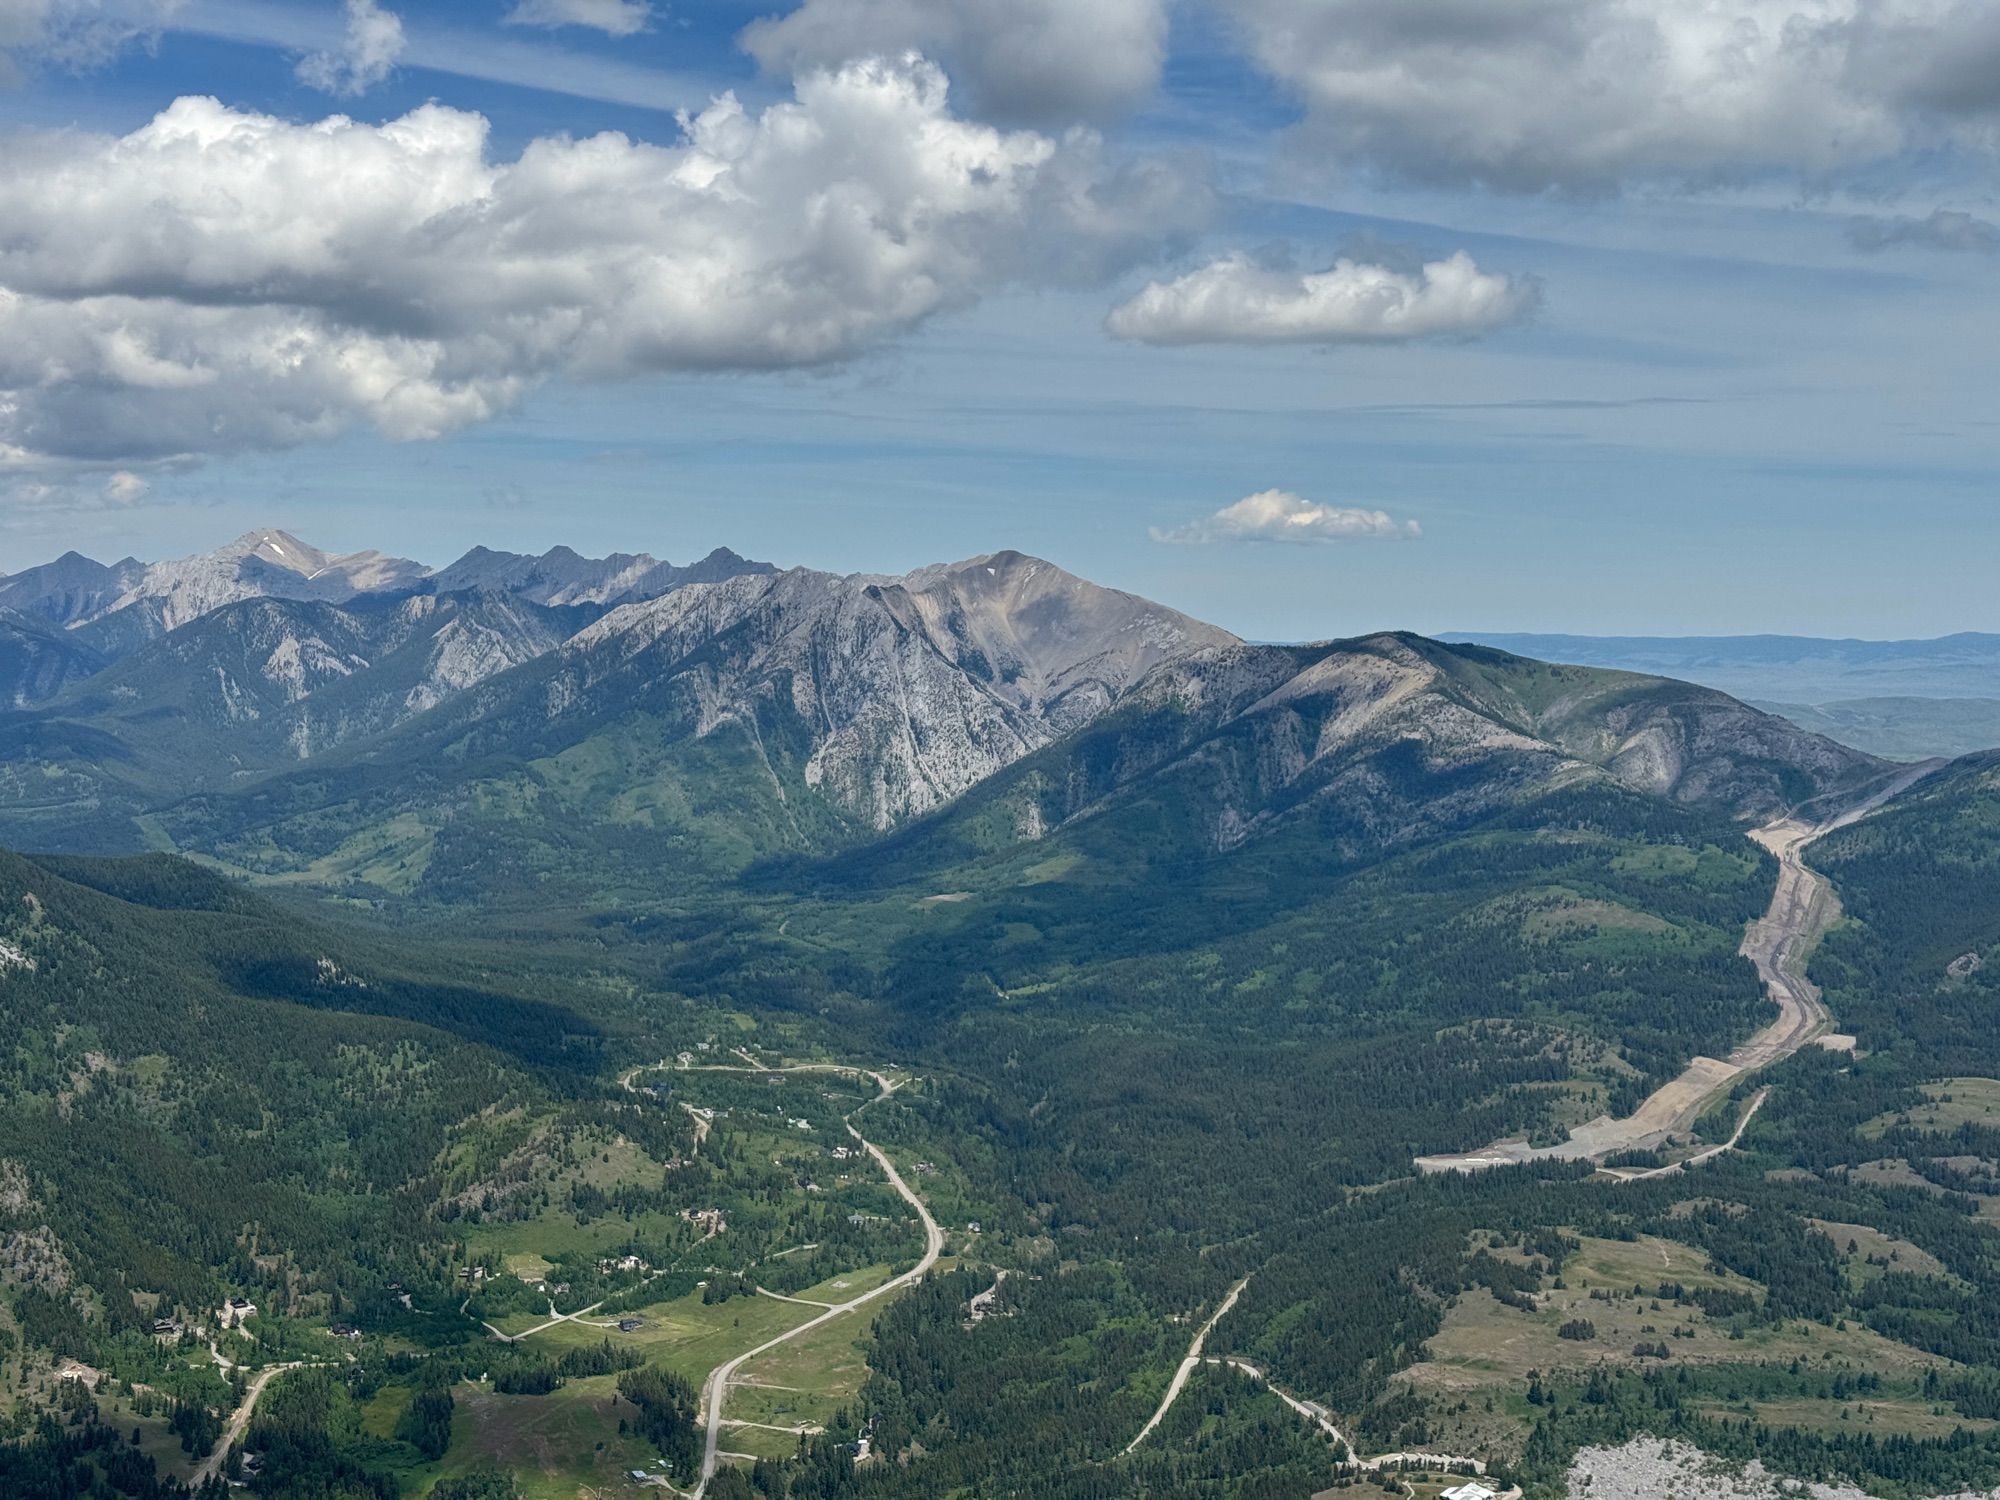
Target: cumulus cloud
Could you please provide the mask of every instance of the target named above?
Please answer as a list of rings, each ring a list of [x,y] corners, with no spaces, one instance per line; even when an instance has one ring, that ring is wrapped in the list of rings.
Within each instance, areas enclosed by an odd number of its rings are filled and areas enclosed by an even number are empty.
[[[1989,149],[2000,98],[2000,10],[1984,0],[1427,0],[1225,0],[1254,59],[1303,98],[1320,148],[1393,175],[1452,184],[1478,182],[1501,190],[1605,192],[1635,180],[1714,181],[1772,172],[1821,177],[1884,160],[1946,137]]]
[[[482,117],[433,104],[377,126],[339,116],[300,124],[189,97],[124,138],[16,134],[0,154],[0,472],[68,460],[135,469],[149,460],[291,445],[329,436],[362,419],[394,438],[431,438],[495,415],[544,378],[615,379],[665,372],[790,369],[845,361],[1002,285],[1099,282],[1200,209],[1203,195],[1161,168],[1107,164],[1094,136],[1003,131],[955,117],[936,67],[909,59],[863,63],[799,80],[795,97],[753,114],[727,94],[682,123],[682,139],[657,146],[616,134],[532,141],[515,161],[492,160]]]
[[[5,526],[10,517],[42,513],[63,514],[132,510],[144,504],[153,492],[149,478],[129,470],[108,470],[82,463],[24,475],[9,471],[4,448],[0,453],[0,506],[0,526]]]
[[[129,470],[121,470],[113,473],[105,482],[102,492],[106,501],[112,505],[122,507],[134,506],[143,501],[150,491],[150,482]]]
[[[1112,118],[1146,101],[1157,87],[1166,51],[1167,19],[1164,0],[808,0],[788,15],[758,21],[745,30],[740,41],[764,69],[789,74],[870,54],[891,55],[913,48],[939,58],[969,94],[975,113],[1005,121],[1045,125]]]
[[[1342,258],[1326,271],[1302,273],[1260,266],[1242,253],[1225,256],[1174,280],[1152,282],[1108,316],[1106,328],[1117,337],[1164,345],[1207,343],[1380,343],[1441,336],[1473,336],[1523,319],[1539,301],[1535,283],[1483,271],[1462,251],[1410,271]]]
[[[614,37],[630,36],[646,29],[650,22],[653,6],[646,0],[519,0],[503,18],[503,24],[535,26],[551,28],[574,25],[600,30]]]
[[[1864,215],[1851,219],[1848,226],[1849,241],[1860,249],[1871,251],[1908,247],[1958,252],[1992,253],[2000,249],[2000,225],[1962,211],[1939,208],[1926,217]]]
[[[387,79],[404,49],[405,41],[401,20],[395,13],[385,10],[374,0],[346,0],[346,30],[339,50],[314,52],[301,59],[295,71],[299,79],[311,87],[336,96],[358,96]]]
[[[1414,520],[1399,520],[1379,509],[1331,506],[1309,501],[1290,491],[1270,489],[1246,497],[1208,516],[1169,529],[1154,528],[1149,532],[1155,542],[1191,544],[1243,541],[1313,544],[1362,539],[1416,539],[1422,532]]]

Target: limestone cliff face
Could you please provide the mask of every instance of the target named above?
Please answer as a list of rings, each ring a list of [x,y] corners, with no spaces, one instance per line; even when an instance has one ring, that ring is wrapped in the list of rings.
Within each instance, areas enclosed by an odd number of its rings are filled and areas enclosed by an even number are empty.
[[[1008,764],[1096,718],[1157,666],[1197,650],[1238,643],[1230,634],[1134,596],[1087,583],[1045,562],[1010,551],[890,578],[795,571],[681,588],[659,599],[615,610],[564,647],[544,699],[549,717],[596,715],[630,694],[674,699],[698,735],[727,722],[767,725],[778,714],[808,740],[804,782],[869,825],[880,829],[942,805]]]

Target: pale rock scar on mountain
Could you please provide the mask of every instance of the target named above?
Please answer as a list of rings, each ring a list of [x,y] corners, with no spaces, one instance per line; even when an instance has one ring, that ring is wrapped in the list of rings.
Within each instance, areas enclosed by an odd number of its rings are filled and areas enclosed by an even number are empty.
[[[760,704],[783,703],[808,729],[814,744],[804,767],[805,783],[879,830],[942,805],[996,771],[1102,713],[1153,667],[1188,651],[1236,641],[1230,634],[1135,596],[1093,585],[1040,560],[1006,551],[893,578],[805,571],[685,587],[657,600],[617,609],[563,647],[567,682],[549,684],[550,717],[587,711],[598,701],[591,689],[638,664],[675,680],[704,736],[725,722],[753,720]]]

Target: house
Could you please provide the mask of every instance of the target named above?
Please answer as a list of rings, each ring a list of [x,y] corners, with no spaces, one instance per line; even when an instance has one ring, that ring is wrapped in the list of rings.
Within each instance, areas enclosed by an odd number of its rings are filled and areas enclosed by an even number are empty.
[[[628,1470],[628,1478],[636,1483],[645,1483],[649,1477],[648,1471],[641,1469]]]
[[[1497,1492],[1482,1483],[1468,1482],[1462,1485],[1445,1490],[1440,1495],[1439,1500],[1496,1500]]]
[[[636,1332],[643,1326],[641,1320],[634,1318],[623,1318],[618,1321],[617,1328],[622,1333],[629,1333]]]
[[[329,1331],[330,1335],[336,1338],[350,1340],[359,1340],[362,1336],[361,1331],[353,1325],[341,1323],[337,1323],[330,1326]]]
[[[171,1318],[160,1318],[153,1321],[153,1333],[158,1337],[177,1337],[181,1331],[181,1325],[175,1320]]]
[[[230,1299],[220,1312],[219,1320],[223,1328],[239,1326],[250,1317],[255,1316],[257,1312],[255,1304],[245,1298],[238,1297]]]

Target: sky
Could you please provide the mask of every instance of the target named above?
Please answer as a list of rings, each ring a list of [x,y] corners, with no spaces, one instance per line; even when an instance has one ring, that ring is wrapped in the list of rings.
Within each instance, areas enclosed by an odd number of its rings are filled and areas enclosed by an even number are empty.
[[[1265,640],[1391,629],[1901,637],[2000,627],[2000,415],[1993,406],[2000,347],[2000,11],[1978,0],[727,0],[0,0],[0,573],[76,548],[99,558],[180,556],[273,525],[334,551],[372,547],[442,565],[473,545],[696,557],[719,545],[782,564],[885,573],[1012,546]]]

